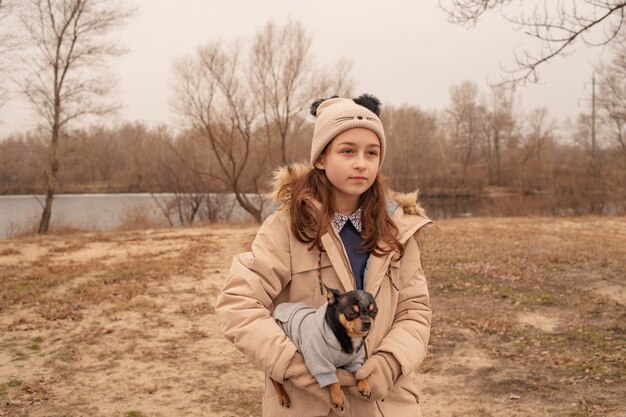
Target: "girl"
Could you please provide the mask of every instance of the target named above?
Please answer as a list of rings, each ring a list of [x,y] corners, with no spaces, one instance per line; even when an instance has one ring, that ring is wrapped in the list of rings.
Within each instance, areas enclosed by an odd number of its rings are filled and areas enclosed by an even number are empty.
[[[297,165],[277,171],[272,195],[280,207],[261,226],[249,252],[238,255],[233,260],[230,277],[217,299],[216,312],[220,327],[226,337],[257,367],[266,374],[263,416],[328,416],[337,413],[355,416],[421,416],[418,394],[413,383],[413,374],[425,357],[429,337],[431,314],[428,291],[415,234],[431,222],[416,202],[416,195],[391,194],[379,172],[386,152],[386,141],[380,116],[380,102],[373,96],[363,95],[355,100],[335,97],[314,102],[310,111],[317,117],[312,141],[310,167]],[[337,372],[348,406],[344,412],[331,408],[328,392],[321,389],[306,368],[301,355],[272,318],[274,307],[283,302],[302,302],[317,308],[326,301],[324,285],[344,291],[363,289],[375,295],[379,310],[375,324],[366,341],[366,361],[356,373],[358,379],[367,378],[372,391],[370,399],[361,396],[354,386],[355,378],[342,369]],[[290,408],[281,408],[270,377],[283,384],[291,399]]]

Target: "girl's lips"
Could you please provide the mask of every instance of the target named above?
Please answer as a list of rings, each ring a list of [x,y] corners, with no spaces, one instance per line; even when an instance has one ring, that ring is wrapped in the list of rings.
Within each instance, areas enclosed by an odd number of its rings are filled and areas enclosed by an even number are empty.
[[[367,179],[363,176],[354,176],[352,177],[351,178],[351,179],[358,180],[365,180]]]

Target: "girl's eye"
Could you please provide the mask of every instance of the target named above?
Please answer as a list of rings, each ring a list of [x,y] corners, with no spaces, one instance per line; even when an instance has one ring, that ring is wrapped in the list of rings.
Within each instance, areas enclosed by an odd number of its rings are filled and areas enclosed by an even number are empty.
[[[367,154],[369,155],[367,156],[374,157],[378,156],[378,152],[376,151],[369,151]]]
[[[344,149],[340,152],[346,154],[352,154],[353,152],[353,150],[351,149]]]

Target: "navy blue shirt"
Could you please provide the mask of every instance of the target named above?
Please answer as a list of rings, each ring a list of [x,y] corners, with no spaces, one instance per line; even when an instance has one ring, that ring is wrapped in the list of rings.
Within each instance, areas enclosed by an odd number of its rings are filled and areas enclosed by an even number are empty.
[[[360,248],[362,240],[360,232],[355,227],[351,221],[347,221],[339,233],[347,253],[352,270],[354,274],[355,284],[355,288],[359,290],[364,290],[364,277],[367,261],[370,253]]]

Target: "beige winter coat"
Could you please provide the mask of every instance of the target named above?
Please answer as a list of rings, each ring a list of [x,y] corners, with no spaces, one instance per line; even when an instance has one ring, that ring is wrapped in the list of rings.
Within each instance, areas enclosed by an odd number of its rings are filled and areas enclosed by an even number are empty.
[[[289,195],[279,203],[279,209],[267,218],[260,228],[252,246],[252,251],[237,255],[233,261],[228,281],[218,297],[216,311],[220,328],[224,334],[252,363],[266,374],[265,394],[263,400],[263,416],[325,416],[333,414],[328,405],[306,392],[295,388],[288,380],[283,381],[284,372],[297,349],[271,317],[274,307],[283,302],[303,302],[317,308],[327,300],[321,293],[318,282],[318,268],[319,252],[296,240],[290,229]],[[375,324],[366,341],[366,357],[380,351],[391,353],[401,365],[402,374],[385,400],[376,402],[356,397],[344,390],[350,405],[350,414],[355,417],[378,416],[392,417],[421,416],[418,394],[412,380],[414,372],[425,358],[430,329],[431,314],[427,284],[421,264],[419,248],[415,236],[420,229],[431,222],[416,202],[417,194],[405,195],[394,194],[389,208],[397,207],[391,215],[400,231],[400,240],[405,248],[405,254],[401,261],[392,261],[392,255],[378,257],[371,254],[365,274],[365,289],[375,295],[379,311]],[[321,274],[324,285],[346,291],[354,289],[354,281],[348,259],[339,236],[332,228],[322,238],[324,249],[321,259]],[[281,171],[276,177],[275,190],[284,182],[291,184],[309,168],[300,166],[295,169]],[[291,399],[291,408],[281,408],[269,377],[283,383]],[[389,281],[388,270],[396,287]]]

